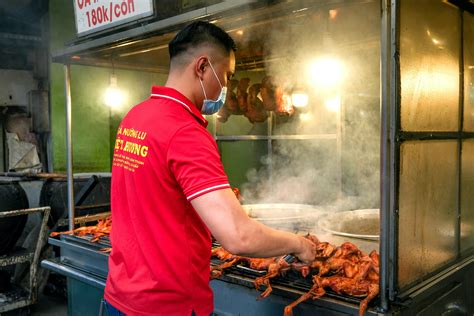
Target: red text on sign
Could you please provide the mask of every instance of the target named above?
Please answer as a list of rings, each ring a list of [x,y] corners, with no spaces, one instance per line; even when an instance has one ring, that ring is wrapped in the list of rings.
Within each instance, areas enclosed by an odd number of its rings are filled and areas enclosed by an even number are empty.
[[[121,16],[125,16],[135,12],[134,0],[124,0],[120,3],[110,3],[110,7],[108,8],[103,5],[92,9],[86,12],[87,21],[89,27],[99,25],[103,23],[112,22],[114,18],[120,18]],[[79,5],[87,6],[88,2],[90,5],[90,0],[77,0]]]

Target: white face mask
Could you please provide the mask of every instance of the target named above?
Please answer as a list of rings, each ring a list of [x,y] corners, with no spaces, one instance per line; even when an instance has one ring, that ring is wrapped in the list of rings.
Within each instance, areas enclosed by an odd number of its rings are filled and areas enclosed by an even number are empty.
[[[215,100],[211,100],[207,99],[207,96],[201,79],[200,78],[200,82],[205,98],[203,102],[203,105],[201,109],[201,113],[205,115],[211,115],[218,112],[222,107],[224,104],[226,99],[227,87],[223,87],[210,61],[209,60],[209,64],[221,88],[221,91],[219,97]]]

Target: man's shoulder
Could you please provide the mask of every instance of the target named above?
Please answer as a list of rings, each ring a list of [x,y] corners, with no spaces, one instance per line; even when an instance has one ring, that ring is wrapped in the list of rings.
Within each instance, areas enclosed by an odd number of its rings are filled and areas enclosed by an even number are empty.
[[[174,106],[170,106],[170,100],[153,98],[149,98],[142,101],[131,108],[127,114],[127,116],[134,116],[159,114],[163,114],[167,112],[173,111]]]
[[[125,116],[122,121],[121,125],[127,125],[140,127],[145,129],[155,136],[162,138],[171,137],[176,134],[180,134],[180,131],[186,133],[192,130],[197,131],[202,131],[203,128],[197,121],[188,111],[178,104],[175,104],[172,100],[149,98],[134,106]]]
[[[136,105],[130,110],[128,114],[132,116],[143,116],[150,119],[157,118],[165,119],[174,123],[178,125],[181,121],[185,124],[189,122],[194,121],[194,119],[187,109],[186,109],[180,104],[172,100],[163,98],[150,98],[143,101]]]

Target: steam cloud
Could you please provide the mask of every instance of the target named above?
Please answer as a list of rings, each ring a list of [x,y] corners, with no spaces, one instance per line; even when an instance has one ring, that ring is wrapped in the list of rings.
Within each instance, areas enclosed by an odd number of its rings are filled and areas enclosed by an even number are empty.
[[[338,145],[335,138],[330,139],[280,140],[273,141],[273,154],[262,158],[262,168],[250,170],[247,174],[248,182],[241,186],[246,204],[261,203],[287,203],[308,204],[321,206],[326,210],[345,210],[379,207],[380,104],[379,91],[380,74],[379,70],[380,50],[380,20],[365,17],[378,17],[379,3],[369,2],[362,6],[337,8],[336,17],[331,19],[328,8],[315,9],[305,17],[292,19],[290,23],[281,23],[267,28],[273,30],[267,35],[264,47],[266,59],[266,74],[278,78],[288,92],[296,86],[304,86],[309,96],[308,109],[298,111],[286,122],[279,122],[274,127],[274,134],[334,135],[338,132],[337,115],[324,107],[324,100],[332,93],[341,94],[341,151],[338,155]],[[329,56],[341,60],[344,65],[344,79],[337,91],[319,90],[310,84],[306,75],[308,61],[319,56]],[[310,119],[303,122],[299,114],[309,115]]]

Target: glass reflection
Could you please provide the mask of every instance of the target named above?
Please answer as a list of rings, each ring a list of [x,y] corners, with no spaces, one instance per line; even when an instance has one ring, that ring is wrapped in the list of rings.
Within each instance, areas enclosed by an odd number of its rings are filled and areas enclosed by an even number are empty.
[[[400,19],[401,23],[400,34],[401,95],[401,121],[402,129],[406,131],[458,131],[459,111],[459,74],[460,38],[460,17],[457,9],[442,3],[428,0],[418,1],[400,1]]]

